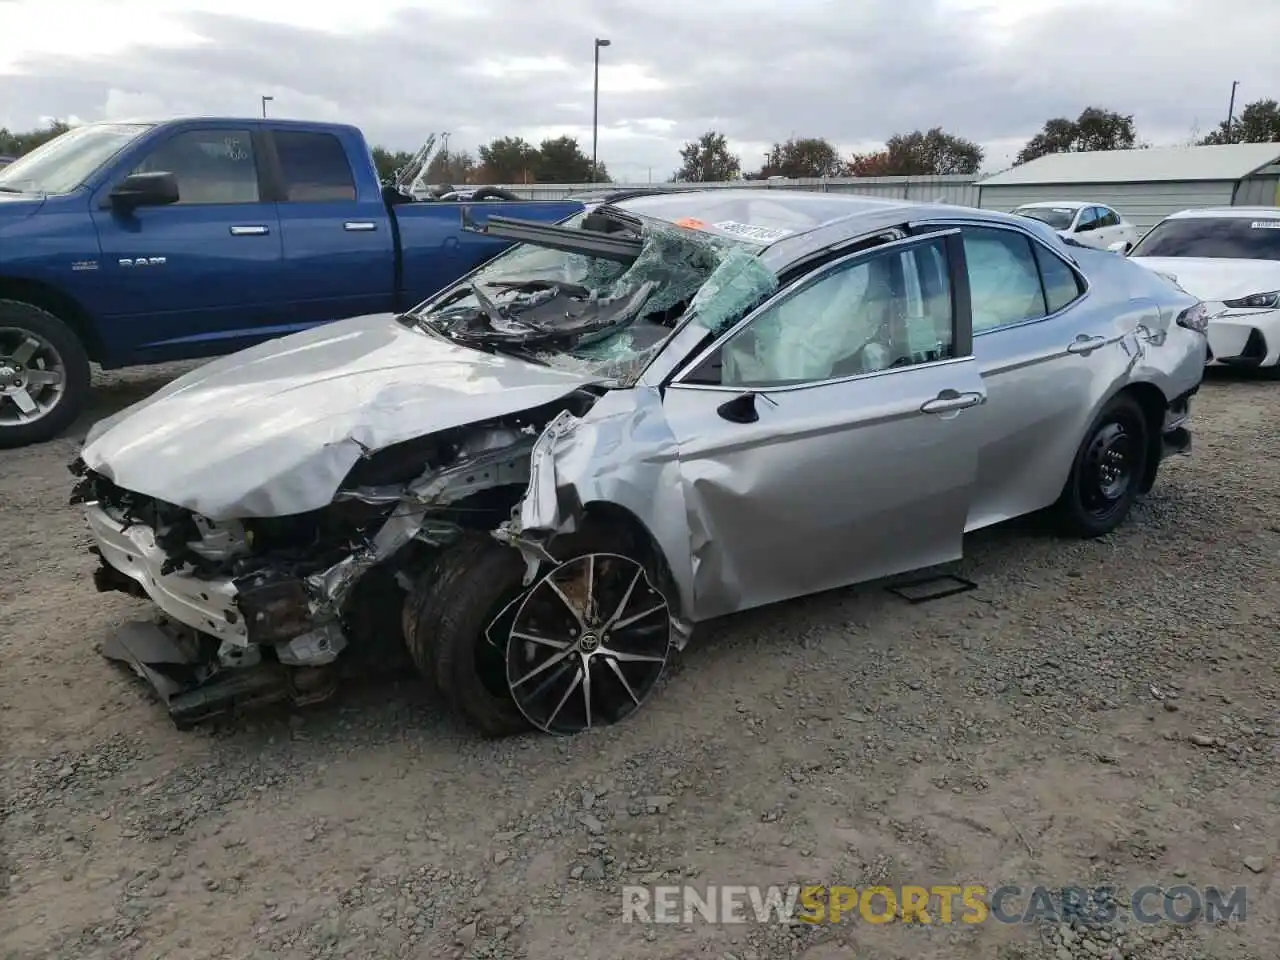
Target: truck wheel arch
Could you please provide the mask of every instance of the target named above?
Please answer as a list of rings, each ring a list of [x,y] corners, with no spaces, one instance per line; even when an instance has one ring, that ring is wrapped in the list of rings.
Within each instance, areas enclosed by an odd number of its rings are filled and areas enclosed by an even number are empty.
[[[38,281],[0,276],[0,300],[9,300],[27,303],[46,311],[61,320],[79,337],[91,361],[102,363],[105,355],[104,345],[96,333],[88,312],[75,298],[51,285]]]

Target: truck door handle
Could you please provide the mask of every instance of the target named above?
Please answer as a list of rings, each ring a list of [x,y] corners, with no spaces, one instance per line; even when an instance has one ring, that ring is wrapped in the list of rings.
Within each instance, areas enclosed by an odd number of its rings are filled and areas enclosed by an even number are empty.
[[[976,392],[961,393],[951,389],[945,389],[934,398],[927,401],[920,407],[921,411],[928,414],[940,414],[954,412],[978,405],[984,401],[983,394]]]
[[[232,236],[254,236],[265,235],[269,233],[268,227],[264,225],[234,225],[229,228]]]
[[[367,232],[376,230],[377,226],[376,222],[362,221],[348,221],[344,223],[344,230],[351,232]]]
[[[1092,336],[1080,334],[1068,345],[1067,350],[1068,353],[1080,355],[1087,355],[1107,343],[1106,338],[1101,336]]]

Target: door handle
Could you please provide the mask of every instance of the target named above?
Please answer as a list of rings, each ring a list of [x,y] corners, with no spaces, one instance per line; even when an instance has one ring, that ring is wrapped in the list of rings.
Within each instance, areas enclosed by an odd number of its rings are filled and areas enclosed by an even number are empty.
[[[961,393],[951,389],[947,389],[940,392],[936,397],[925,402],[920,408],[921,412],[929,414],[940,414],[958,411],[981,404],[985,398],[982,393],[974,392]]]
[[[269,233],[268,227],[264,225],[239,225],[230,227],[230,233],[234,236],[252,236],[265,235]]]
[[[368,232],[376,230],[377,226],[376,222],[362,221],[348,221],[344,223],[344,230],[351,232]]]
[[[1067,352],[1071,354],[1086,355],[1103,346],[1108,342],[1105,337],[1080,334],[1067,346]]]

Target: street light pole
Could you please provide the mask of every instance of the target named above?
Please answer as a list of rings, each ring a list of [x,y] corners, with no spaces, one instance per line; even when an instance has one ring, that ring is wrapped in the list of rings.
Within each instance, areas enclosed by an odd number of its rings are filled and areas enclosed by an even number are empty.
[[[1236,80],[1232,84],[1228,116],[1226,124],[1226,139],[1229,144],[1234,142],[1232,136],[1231,129],[1234,113],[1234,103],[1236,91],[1240,81]]]
[[[267,118],[267,103],[274,100],[274,96],[264,95],[261,98],[261,109],[263,118]]]
[[[598,164],[597,160],[598,140],[598,107],[600,48],[611,45],[611,40],[597,38],[594,42],[594,75],[593,98],[593,126],[591,183],[595,183],[598,179]]]

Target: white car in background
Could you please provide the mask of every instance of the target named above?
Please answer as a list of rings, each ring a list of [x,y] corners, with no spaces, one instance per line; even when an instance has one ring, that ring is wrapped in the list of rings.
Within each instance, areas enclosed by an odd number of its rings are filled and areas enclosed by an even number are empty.
[[[1280,207],[1230,207],[1211,209],[1187,210],[1171,215],[1151,229],[1132,250],[1129,258],[1173,280],[1179,287],[1209,304],[1208,339],[1210,363],[1216,365],[1274,367],[1280,364]]]
[[[1110,249],[1116,252],[1126,253],[1138,240],[1138,228],[1127,221],[1109,206],[1089,201],[1047,201],[1022,205],[1011,213],[1044,222],[1062,236],[1087,246],[1099,249]]]

